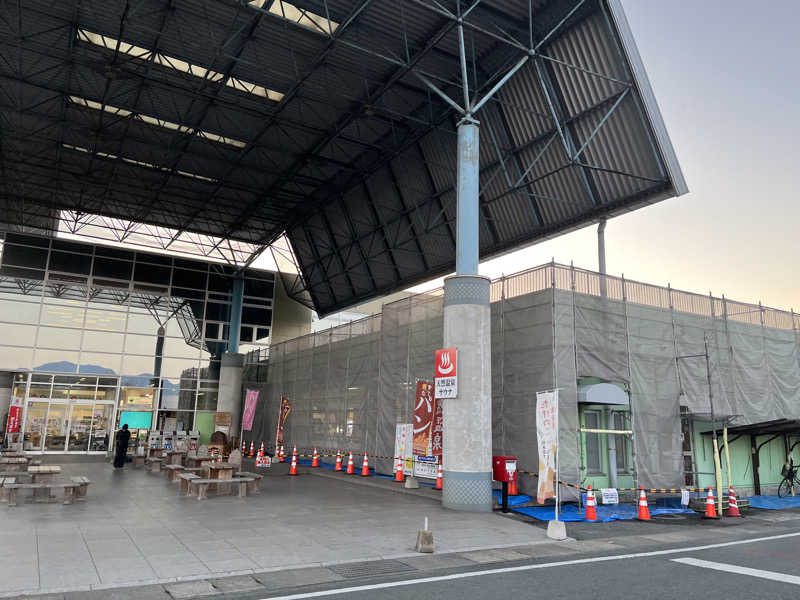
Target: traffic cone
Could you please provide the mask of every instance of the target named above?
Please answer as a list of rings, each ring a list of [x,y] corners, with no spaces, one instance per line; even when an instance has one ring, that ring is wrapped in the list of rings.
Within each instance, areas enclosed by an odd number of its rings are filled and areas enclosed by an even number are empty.
[[[587,491],[585,513],[585,521],[597,521],[596,502],[593,491],[591,485],[589,485]],[[646,501],[645,504],[646,507]],[[648,516],[649,519],[649,513]]]
[[[285,462],[285,457],[284,446],[282,445],[280,446],[279,455],[279,462],[281,463]]]
[[[255,453],[254,444],[253,440],[252,442],[251,440],[249,452],[249,457],[254,457]]]
[[[645,487],[641,486],[640,493],[638,509],[638,515],[637,519],[640,520],[646,521],[650,520],[650,516],[649,509],[644,488]]]
[[[262,457],[265,455],[265,449],[263,441],[262,440],[259,450],[259,456]]]
[[[742,516],[738,508],[737,500],[735,494],[734,489],[730,485],[729,490],[728,500],[729,499],[728,517],[737,517],[741,518]]]
[[[337,450],[337,454],[336,459],[334,471],[342,471],[342,459],[340,450]]]
[[[242,443],[241,450],[242,456],[246,456],[247,454],[246,440],[242,439]]]
[[[350,475],[354,474],[354,467],[352,451],[350,451],[348,461],[346,473]]]
[[[435,488],[437,490],[442,490],[443,488],[443,474],[442,467],[441,463],[439,463],[437,471],[437,476]]]
[[[317,447],[315,447],[313,452],[312,463],[311,467],[315,468],[319,467],[319,458],[318,451]]]
[[[514,479],[513,480],[509,482],[508,491],[508,495],[510,496],[514,496],[518,495],[517,481],[518,480]]]
[[[397,466],[395,476],[395,482],[404,482],[403,463],[404,461],[402,457],[398,459]]]
[[[297,454],[297,449],[296,444],[293,448],[293,457],[297,457],[298,453]]]
[[[709,486],[708,491],[706,503],[706,510],[704,518],[709,519],[718,519],[713,492],[711,486]]]
[[[368,477],[370,474],[369,466],[368,461],[368,455],[366,451],[363,458],[361,476],[364,477]]]
[[[292,476],[296,476],[298,474],[297,471],[297,455],[293,454],[288,475]]]

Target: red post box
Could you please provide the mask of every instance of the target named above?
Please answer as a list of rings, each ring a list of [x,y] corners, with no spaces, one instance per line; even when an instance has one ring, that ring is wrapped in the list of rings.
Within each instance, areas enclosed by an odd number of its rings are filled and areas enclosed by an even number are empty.
[[[496,481],[509,483],[513,481],[517,481],[517,457],[513,456],[493,456],[493,479]]]

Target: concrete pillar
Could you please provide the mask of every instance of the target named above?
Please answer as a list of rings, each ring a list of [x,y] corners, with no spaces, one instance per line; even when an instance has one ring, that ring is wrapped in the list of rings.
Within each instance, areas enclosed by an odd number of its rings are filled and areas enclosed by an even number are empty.
[[[458,394],[456,398],[445,400],[443,406],[443,506],[456,510],[487,512],[492,511],[492,481],[491,468],[492,448],[490,279],[478,275],[479,247],[479,128],[477,122],[468,117],[459,123],[458,130],[456,275],[445,280],[444,309],[444,346],[458,348]]]
[[[231,412],[231,427],[229,437],[239,437],[240,433],[242,390],[242,378],[244,363],[244,354],[227,352],[222,355],[220,373],[217,408],[217,412]]]
[[[458,397],[443,401],[444,430],[443,435],[443,488],[442,502],[444,507],[464,511],[487,512],[492,511],[492,476],[491,472],[492,444],[491,352],[490,279],[475,275],[457,276],[445,279],[444,316],[444,347],[457,347],[458,353],[457,375],[458,379]]]

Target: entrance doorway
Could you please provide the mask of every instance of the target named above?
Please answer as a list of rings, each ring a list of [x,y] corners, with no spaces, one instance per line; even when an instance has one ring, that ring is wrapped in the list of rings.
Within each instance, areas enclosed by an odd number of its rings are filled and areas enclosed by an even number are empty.
[[[23,420],[24,424],[23,447],[25,451],[40,452],[76,452],[80,453],[105,452],[108,446],[115,406],[114,402],[60,401],[59,400],[27,400]]]

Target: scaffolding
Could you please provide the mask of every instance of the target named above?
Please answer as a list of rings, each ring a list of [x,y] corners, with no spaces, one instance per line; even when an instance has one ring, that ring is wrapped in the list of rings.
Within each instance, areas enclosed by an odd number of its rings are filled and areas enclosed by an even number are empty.
[[[581,484],[578,411],[578,380],[589,376],[623,385],[630,398],[635,482],[652,487],[676,487],[683,483],[681,413],[708,414],[709,386],[703,361],[679,361],[677,357],[702,353],[708,339],[711,383],[718,418],[737,416],[737,425],[800,417],[800,322],[793,312],[678,290],[553,263],[492,281],[493,454],[518,455],[521,467],[534,470],[538,460],[535,438],[535,392],[545,389],[560,388],[560,455],[562,480]],[[416,381],[432,379],[434,351],[442,345],[443,290],[435,290],[384,305],[383,313],[272,346],[266,363],[254,356],[245,369],[245,387],[262,391],[252,436],[273,440],[280,397],[290,398],[293,410],[286,426],[286,439],[300,447],[367,451],[374,456],[392,456],[396,424],[410,422]],[[392,472],[390,460],[377,460],[378,472]]]

